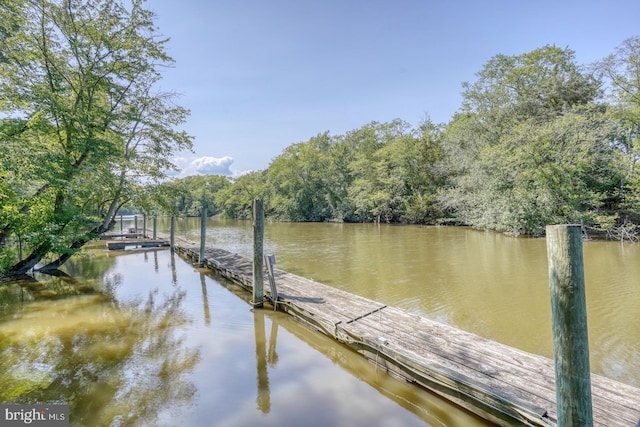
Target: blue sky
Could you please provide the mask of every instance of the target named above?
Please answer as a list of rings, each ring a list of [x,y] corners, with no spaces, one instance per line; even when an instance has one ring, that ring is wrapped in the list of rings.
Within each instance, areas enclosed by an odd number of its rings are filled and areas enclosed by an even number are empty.
[[[581,1],[341,0],[149,0],[146,6],[155,12],[160,33],[170,38],[167,52],[176,60],[175,67],[163,71],[162,90],[180,93],[179,104],[192,111],[184,129],[194,136],[194,153],[185,153],[177,162],[183,169],[182,175],[201,173],[239,174],[245,171],[263,169],[289,145],[304,141],[325,131],[338,136],[372,121],[385,122],[398,117],[416,126],[427,116],[434,122],[447,123],[460,106],[463,81],[473,82],[485,63],[496,54],[518,55],[548,44],[574,49],[578,62],[585,65],[608,56],[626,38],[640,34],[640,4],[639,0]]]

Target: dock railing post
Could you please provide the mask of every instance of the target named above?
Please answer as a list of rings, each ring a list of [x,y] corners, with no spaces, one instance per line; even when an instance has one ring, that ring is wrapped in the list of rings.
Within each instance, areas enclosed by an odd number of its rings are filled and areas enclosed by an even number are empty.
[[[263,249],[264,227],[264,217],[263,200],[258,198],[253,200],[253,283],[253,295],[252,306],[260,308],[263,306],[264,295],[263,284]]]
[[[176,223],[175,216],[171,215],[170,228],[170,245],[171,251],[175,251],[175,233]]]
[[[204,266],[205,254],[206,232],[206,228],[207,210],[206,206],[203,206],[201,214],[201,226],[200,241],[199,262],[199,266],[202,267]]]
[[[547,225],[546,231],[552,318],[553,341],[555,368],[558,427],[593,427],[593,420],[587,324],[582,245],[582,234],[580,225]]]

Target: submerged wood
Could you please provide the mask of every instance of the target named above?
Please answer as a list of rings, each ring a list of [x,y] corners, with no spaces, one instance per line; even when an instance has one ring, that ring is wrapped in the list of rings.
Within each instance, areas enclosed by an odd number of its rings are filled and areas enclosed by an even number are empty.
[[[280,270],[275,269],[274,273],[278,286],[277,308],[288,313],[309,326],[349,346],[391,374],[425,388],[497,425],[556,426],[557,420],[554,362],[550,359],[513,348],[429,319]],[[591,375],[594,425],[635,427],[640,425],[640,389],[597,375]],[[208,247],[205,256],[205,266],[252,292],[252,261],[224,250]],[[197,244],[181,241],[175,245],[178,253],[197,261],[199,249]]]

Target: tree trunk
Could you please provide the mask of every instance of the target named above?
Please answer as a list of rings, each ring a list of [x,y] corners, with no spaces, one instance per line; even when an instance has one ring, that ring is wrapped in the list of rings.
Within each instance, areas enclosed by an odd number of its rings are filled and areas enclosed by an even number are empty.
[[[3,274],[6,276],[14,276],[26,274],[27,272],[40,262],[45,255],[49,252],[51,248],[51,244],[48,240],[39,245],[36,249],[34,249],[28,257],[20,261],[14,265]]]
[[[111,217],[111,220],[100,224],[72,243],[69,248],[69,252],[61,255],[54,261],[38,269],[37,271],[46,272],[56,270],[69,260],[73,254],[87,243],[110,229],[115,225],[115,219]]]

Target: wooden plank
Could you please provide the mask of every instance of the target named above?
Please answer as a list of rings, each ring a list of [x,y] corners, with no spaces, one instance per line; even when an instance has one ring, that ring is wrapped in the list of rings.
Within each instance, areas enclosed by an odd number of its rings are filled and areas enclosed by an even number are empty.
[[[555,387],[553,362],[549,359],[527,353],[509,346],[503,345],[434,321],[409,314],[393,308],[382,310],[380,315],[358,321],[353,328],[354,332],[362,334],[368,333],[382,337],[393,345],[415,352],[416,356],[447,366],[453,370],[466,373],[468,377],[474,377],[474,384],[496,392],[505,386],[515,391],[514,395],[520,406],[527,407],[536,402],[535,408],[545,408],[540,413],[547,413],[550,419],[555,419]],[[624,405],[628,395],[639,390],[620,384],[621,388],[627,392],[614,394],[602,387],[594,387],[594,417],[601,422],[609,422],[612,413],[618,414],[621,424],[634,426],[633,413],[628,417],[630,407]],[[593,374],[593,381],[597,384],[600,377]]]

